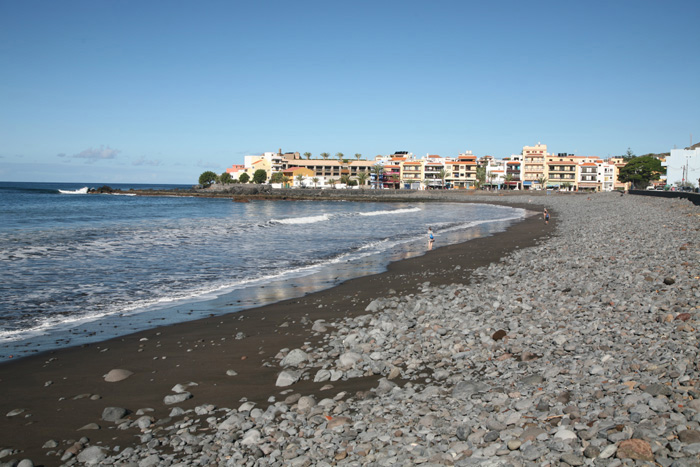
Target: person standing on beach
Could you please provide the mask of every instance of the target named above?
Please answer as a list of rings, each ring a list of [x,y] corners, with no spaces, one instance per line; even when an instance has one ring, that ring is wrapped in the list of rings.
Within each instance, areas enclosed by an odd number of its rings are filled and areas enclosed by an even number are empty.
[[[546,224],[548,224],[550,216],[548,211],[545,207],[544,210],[543,216]]]
[[[434,235],[432,230],[431,227],[428,227],[428,234],[429,240],[428,245],[428,249],[431,250],[434,242]]]

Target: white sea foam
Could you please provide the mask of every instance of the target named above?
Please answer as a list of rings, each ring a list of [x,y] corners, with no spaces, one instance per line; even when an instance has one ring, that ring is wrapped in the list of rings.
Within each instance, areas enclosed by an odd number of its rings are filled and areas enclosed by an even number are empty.
[[[408,208],[393,210],[387,210],[368,212],[360,212],[359,215],[364,216],[369,216],[390,215],[401,214],[419,212],[422,210],[416,206],[412,208]]]
[[[73,191],[69,190],[57,190],[62,194],[87,194],[88,190],[88,187],[84,187]]]
[[[327,221],[330,219],[329,215],[323,214],[324,215],[304,217],[294,218],[278,219],[274,219],[270,222],[289,225],[304,224],[309,224]]]

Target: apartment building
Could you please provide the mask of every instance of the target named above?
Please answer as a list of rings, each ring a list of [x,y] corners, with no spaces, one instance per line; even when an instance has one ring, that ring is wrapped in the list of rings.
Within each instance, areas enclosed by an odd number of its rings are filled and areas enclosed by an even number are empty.
[[[523,159],[522,184],[524,189],[541,189],[546,187],[541,186],[540,181],[542,178],[546,178],[546,167],[547,145],[538,142],[536,146],[524,146],[522,153]]]
[[[556,156],[552,155],[547,155],[547,173],[546,177],[548,181],[547,184],[548,187],[555,187],[560,189],[565,188],[575,188],[577,184],[577,173],[578,163],[575,156],[565,153],[558,153]]]
[[[604,161],[596,157],[578,156],[566,153],[547,154],[547,145],[539,143],[534,146],[524,146],[521,154],[516,154],[499,161],[489,155],[478,159],[470,150],[460,154],[455,158],[429,154],[417,160],[413,154],[403,151],[386,156],[377,156],[374,160],[324,159],[304,159],[296,152],[267,152],[259,156],[246,156],[243,170],[252,176],[257,169],[264,169],[270,178],[276,172],[287,173],[290,168],[298,169],[303,168],[305,177],[320,179],[317,186],[328,187],[333,179],[338,182],[346,178],[357,180],[361,173],[367,174],[367,183],[377,188],[404,189],[442,188],[459,189],[473,189],[478,185],[477,166],[485,167],[486,173],[485,186],[509,189],[542,189],[547,188],[581,190],[608,191],[625,187],[617,181],[618,170],[625,164],[621,157]],[[234,166],[226,170],[234,176],[242,172],[241,166]]]

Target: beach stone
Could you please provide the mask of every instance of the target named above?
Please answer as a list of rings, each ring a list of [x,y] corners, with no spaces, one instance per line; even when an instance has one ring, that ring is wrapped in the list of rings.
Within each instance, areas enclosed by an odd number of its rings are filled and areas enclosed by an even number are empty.
[[[106,458],[107,450],[101,447],[97,446],[90,446],[80,452],[77,456],[77,460],[85,465],[96,465]]]
[[[103,410],[101,419],[106,421],[113,422],[120,420],[125,417],[128,412],[127,409],[119,407],[108,407]]]
[[[229,376],[236,376],[239,374],[234,370],[230,369],[226,371],[226,375]]]
[[[311,396],[302,396],[297,403],[297,411],[301,413],[307,413],[311,411],[316,405],[316,400]]]
[[[244,422],[244,417],[238,414],[232,414],[218,426],[218,430],[222,431],[233,430],[239,430],[242,426]]]
[[[475,381],[467,380],[469,381],[462,381],[456,384],[452,391],[452,397],[454,398],[463,400],[471,398],[474,394],[481,394],[487,392],[490,388],[487,384]]]
[[[163,402],[166,405],[170,405],[183,402],[193,397],[192,393],[186,392],[181,393],[172,395],[168,395],[164,397]]]
[[[300,349],[293,349],[284,357],[280,363],[280,365],[284,367],[289,366],[299,366],[300,364],[309,360],[309,357],[307,353]]]
[[[331,377],[331,372],[328,370],[322,369],[318,370],[318,371],[314,377],[314,382],[322,382],[329,381]]]
[[[97,424],[95,423],[90,423],[86,425],[85,425],[77,430],[77,431],[90,430],[98,430],[102,428]]]
[[[184,384],[178,383],[170,389],[174,392],[179,394],[186,393],[189,387],[197,386],[197,383],[191,382]]]
[[[561,455],[561,460],[571,466],[579,466],[584,465],[585,462],[583,458],[575,454],[571,453],[565,453]]]
[[[34,467],[34,465],[35,465],[33,461],[29,459],[23,459],[22,461],[21,459],[17,465],[17,467]]]
[[[261,442],[261,433],[257,429],[253,429],[248,431],[244,434],[242,439],[241,444],[246,446],[255,445]]]
[[[521,382],[524,385],[539,385],[543,383],[544,383],[545,379],[540,375],[529,375],[522,379]]]
[[[353,421],[348,417],[337,417],[333,418],[327,422],[327,429],[332,429],[350,424]]]
[[[522,445],[522,441],[516,439],[512,439],[507,442],[507,446],[509,450],[513,451],[518,450],[521,446]]]
[[[644,390],[645,392],[654,396],[662,395],[666,396],[670,396],[672,394],[672,390],[666,385],[658,383],[648,384]]]
[[[339,367],[346,368],[354,366],[357,362],[362,361],[362,356],[355,352],[350,351],[344,353],[339,357],[338,361]]]
[[[14,409],[7,413],[6,416],[7,417],[9,418],[14,417],[21,414],[25,412],[25,409],[21,408],[17,408],[19,409]]]
[[[128,370],[122,369],[111,369],[104,377],[105,382],[117,382],[122,381],[128,378],[134,374],[133,372]]]
[[[690,429],[686,429],[678,432],[678,437],[681,442],[687,444],[700,443],[700,431]]]
[[[573,431],[565,429],[560,429],[554,436],[555,439],[560,439],[565,441],[577,439],[577,435]]]
[[[160,456],[156,454],[151,454],[146,457],[138,462],[138,467],[154,467],[160,465],[162,460]]]
[[[599,456],[601,452],[599,448],[593,445],[589,445],[584,449],[583,453],[586,458],[593,459]]]
[[[277,387],[286,387],[291,385],[295,383],[300,379],[301,373],[296,371],[291,371],[285,370],[280,373],[275,383]]]
[[[628,439],[620,442],[617,449],[616,457],[620,459],[632,459],[653,462],[654,458],[651,447],[647,441],[636,439]]]

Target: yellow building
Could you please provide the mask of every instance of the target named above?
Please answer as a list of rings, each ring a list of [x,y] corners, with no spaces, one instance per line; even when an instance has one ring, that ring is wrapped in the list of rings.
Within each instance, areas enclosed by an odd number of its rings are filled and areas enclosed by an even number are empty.
[[[547,156],[547,145],[539,143],[534,146],[524,146],[522,154],[523,158],[523,179],[522,183],[524,189],[533,189],[531,188],[541,189],[546,188],[539,183],[540,178],[547,178],[546,158]]]

